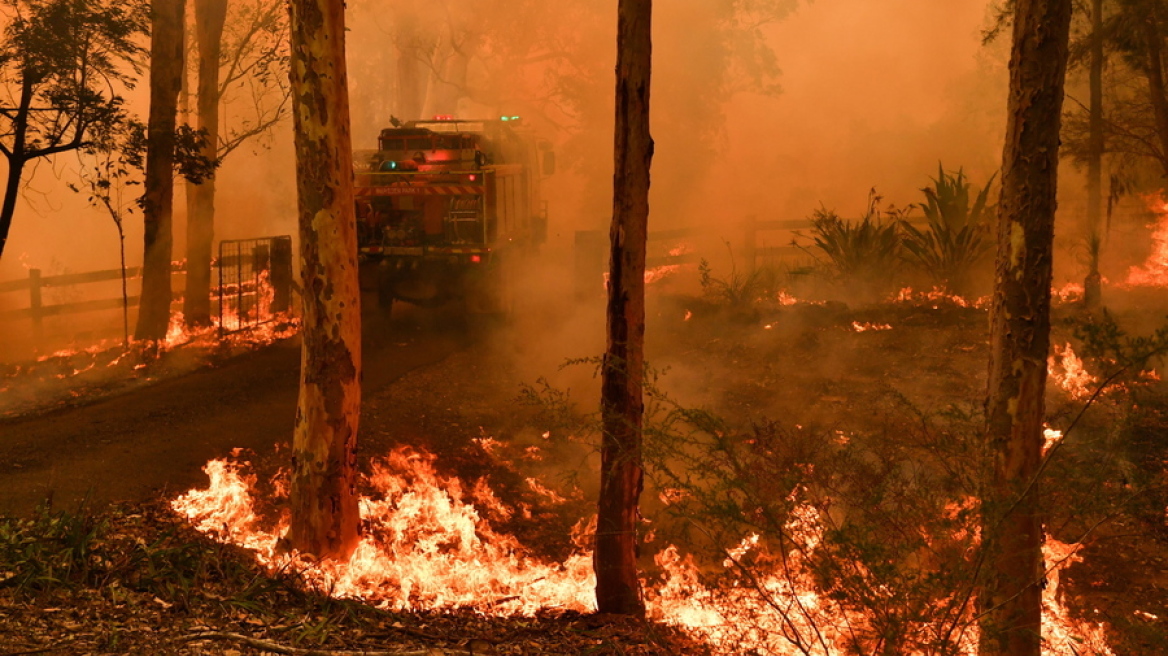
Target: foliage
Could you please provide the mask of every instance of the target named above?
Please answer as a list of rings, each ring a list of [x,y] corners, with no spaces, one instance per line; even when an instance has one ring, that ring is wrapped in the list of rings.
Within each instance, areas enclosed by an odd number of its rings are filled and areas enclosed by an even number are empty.
[[[703,257],[699,263],[700,284],[704,295],[714,303],[725,306],[735,313],[752,313],[755,304],[768,292],[774,274],[768,269],[753,266],[745,273],[739,273],[731,250],[731,268],[728,276],[724,278],[716,276],[708,261]]]
[[[990,227],[994,209],[987,201],[993,178],[971,199],[971,185],[960,168],[956,173],[949,173],[939,164],[937,177],[932,179],[932,184],[922,189],[927,201],[918,205],[928,220],[928,230],[922,230],[907,222],[902,222],[904,250],[913,261],[931,275],[957,293],[965,292],[971,272],[989,253],[994,244]]]
[[[113,132],[126,118],[120,92],[132,88],[139,70],[138,61],[144,51],[139,42],[148,31],[148,4],[141,0],[122,2],[115,0],[0,0],[0,13],[7,23],[0,41],[0,93],[5,96],[0,112],[0,151],[9,163],[9,184],[0,213],[0,256],[14,215],[16,186],[26,163],[34,159],[88,147],[100,134]]]
[[[271,129],[289,116],[291,91],[289,74],[290,56],[288,13],[286,5],[279,0],[248,0],[230,3],[223,39],[218,97],[225,113],[221,120],[226,128],[216,146],[218,158],[222,159],[251,139],[271,134]]]
[[[1128,381],[1149,367],[1151,361],[1164,358],[1168,353],[1168,323],[1149,334],[1132,336],[1119,324],[1111,313],[1104,309],[1097,319],[1092,317],[1074,326],[1075,337],[1083,341],[1083,355],[1098,365],[1105,368],[1105,379],[1107,383]]]
[[[816,643],[825,635],[846,636],[848,653],[957,653],[972,619],[968,604],[975,574],[968,537],[977,524],[977,505],[972,502],[977,429],[972,415],[956,413],[928,417],[898,403],[883,429],[860,433],[766,422],[741,430],[706,411],[683,408],[660,396],[663,412],[650,426],[646,444],[650,475],[668,499],[662,511],[679,530],[664,537],[686,544],[705,545],[701,580],[718,595],[742,586],[733,582],[747,580],[752,605],[762,608],[757,625],[736,627],[746,635],[753,631],[771,632],[770,644],[786,643],[788,649]],[[758,535],[758,545],[744,553],[731,553],[723,546],[738,544],[748,535]],[[793,604],[782,588],[800,590],[810,606]],[[713,566],[724,560],[725,570]]]
[[[113,90],[133,88],[139,68],[138,60],[144,52],[139,40],[148,33],[147,3],[141,2],[119,2],[112,0],[2,0],[0,10],[8,21],[0,47],[0,82],[7,97],[7,105],[0,114],[7,126],[3,133],[3,151],[6,156],[30,158],[82,147],[97,133],[121,121],[123,99]]]
[[[827,256],[829,269],[836,278],[869,287],[876,291],[888,285],[896,271],[901,252],[900,218],[908,211],[891,207],[884,213],[877,207],[882,199],[873,189],[869,194],[868,206],[864,216],[858,221],[846,221],[833,211],[822,207],[814,211],[812,218],[812,236],[815,246]]]

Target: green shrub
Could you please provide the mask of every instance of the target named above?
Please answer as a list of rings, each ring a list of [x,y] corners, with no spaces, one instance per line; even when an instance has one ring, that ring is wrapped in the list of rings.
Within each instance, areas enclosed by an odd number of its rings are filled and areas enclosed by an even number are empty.
[[[939,283],[958,293],[966,293],[973,272],[994,245],[990,220],[995,208],[987,204],[988,194],[994,177],[971,199],[971,185],[960,168],[955,174],[946,172],[939,163],[938,177],[933,179],[931,186],[922,189],[927,201],[918,205],[927,218],[928,228],[924,231],[902,220],[904,250],[910,260],[919,266]]]
[[[840,281],[861,286],[862,291],[881,292],[891,283],[899,262],[901,250],[901,238],[898,220],[886,221],[874,204],[880,198],[873,194],[870,198],[868,212],[858,221],[847,221],[842,219],[833,211],[822,207],[814,212],[812,218],[812,236],[816,247],[828,257],[827,267],[832,277]]]

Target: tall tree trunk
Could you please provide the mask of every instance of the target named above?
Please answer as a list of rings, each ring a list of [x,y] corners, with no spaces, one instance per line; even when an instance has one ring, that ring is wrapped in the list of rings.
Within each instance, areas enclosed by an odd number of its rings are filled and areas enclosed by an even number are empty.
[[[1051,267],[1061,115],[1068,50],[1071,0],[1017,0],[1010,71],[1007,132],[1003,160],[994,300],[991,318],[991,346],[986,407],[987,476],[982,489],[985,579],[978,599],[982,616],[982,656],[1039,656],[1041,645],[1041,592],[1044,575],[1042,552],[1043,532],[1039,515],[1037,475],[1040,467],[1050,324]]]
[[[293,443],[293,466],[291,478],[291,524],[287,538],[291,548],[320,557],[347,558],[358,541],[358,507],[355,487],[356,445],[360,404],[361,353],[356,231],[345,54],[343,0],[291,0],[292,63],[291,75],[295,137],[303,307],[301,384]]]
[[[398,37],[396,41],[397,69],[396,103],[395,109],[400,119],[404,121],[414,120],[422,118],[423,92],[421,88],[420,61],[417,49],[417,18],[412,13],[402,16],[398,30]]]
[[[1168,95],[1166,95],[1163,68],[1163,52],[1164,42],[1160,26],[1160,19],[1156,11],[1154,3],[1149,3],[1149,11],[1143,22],[1148,57],[1147,70],[1150,99],[1153,109],[1157,135],[1160,143],[1160,160],[1166,176],[1168,176]]]
[[[138,340],[161,340],[167,333],[172,295],[171,284],[171,264],[173,244],[172,227],[175,139],[178,94],[181,86],[183,70],[185,0],[154,0],[152,7],[152,30],[149,111],[143,213],[145,228],[142,291],[135,335]]]
[[[7,157],[8,167],[3,201],[0,207],[0,257],[2,257],[9,233],[17,199],[19,194],[24,165],[24,160],[18,157]]]
[[[645,328],[644,277],[649,206],[648,199],[653,142],[649,130],[651,51],[651,0],[620,0],[618,7],[618,49],[616,97],[614,195],[607,311],[607,346],[602,369],[602,412],[603,430],[601,478],[594,557],[598,610],[603,613],[643,615],[644,607],[637,571],[638,542],[637,537],[638,506],[643,484],[642,453],[643,378],[644,370],[643,344]]]
[[[200,184],[188,184],[187,253],[187,272],[184,302],[184,317],[188,326],[195,327],[211,325],[210,309],[211,265],[214,231],[214,214],[215,182],[213,174]],[[194,7],[199,59],[197,105],[198,127],[207,133],[202,155],[210,161],[216,160],[219,137],[219,63],[228,0],[195,0]]]
[[[1090,93],[1088,159],[1088,196],[1087,219],[1090,266],[1084,282],[1084,304],[1089,308],[1096,308],[1102,303],[1101,276],[1098,268],[1102,237],[1102,158],[1105,147],[1103,112],[1103,95],[1102,82],[1104,62],[1103,12],[1103,0],[1092,0],[1091,16],[1092,26],[1092,36],[1089,78]]]

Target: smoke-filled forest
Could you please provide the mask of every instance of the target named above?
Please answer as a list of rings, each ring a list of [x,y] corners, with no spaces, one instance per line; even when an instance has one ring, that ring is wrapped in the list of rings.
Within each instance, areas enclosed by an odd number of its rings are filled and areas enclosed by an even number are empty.
[[[1168,160],[1168,3],[1163,0],[625,0],[558,3],[535,0],[0,0],[0,627],[0,656],[118,654],[816,656],[1129,656],[1168,654]]]

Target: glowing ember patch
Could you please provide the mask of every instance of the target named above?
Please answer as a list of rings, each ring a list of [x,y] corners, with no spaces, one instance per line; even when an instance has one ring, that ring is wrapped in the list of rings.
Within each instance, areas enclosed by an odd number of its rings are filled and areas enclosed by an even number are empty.
[[[1054,354],[1048,358],[1048,368],[1051,378],[1074,399],[1081,399],[1089,397],[1093,392],[1093,386],[1099,381],[1096,377],[1087,372],[1081,359],[1077,357],[1069,341],[1064,347],[1053,346]]]
[[[852,322],[852,328],[855,332],[878,331],[891,330],[892,326],[888,324],[879,324],[866,322],[862,323],[858,322]]]

